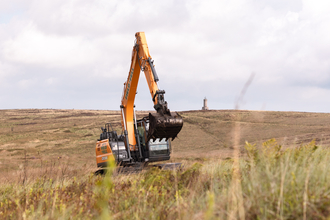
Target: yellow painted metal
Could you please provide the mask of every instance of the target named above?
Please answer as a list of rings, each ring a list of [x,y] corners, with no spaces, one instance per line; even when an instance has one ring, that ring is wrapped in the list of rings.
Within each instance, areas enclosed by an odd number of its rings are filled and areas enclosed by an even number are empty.
[[[123,107],[122,118],[122,126],[123,130],[126,127],[128,134],[128,138],[131,151],[137,151],[136,141],[134,133],[134,104],[136,92],[140,74],[141,68],[143,68],[148,85],[150,92],[152,98],[158,89],[157,83],[155,82],[154,78],[148,59],[149,58],[151,59],[146,39],[144,32],[137,32],[135,35],[136,39],[136,43],[133,48],[130,68],[127,80],[124,84],[124,88],[123,95],[121,103]],[[153,104],[156,104],[157,96]],[[125,118],[125,126],[123,118]]]

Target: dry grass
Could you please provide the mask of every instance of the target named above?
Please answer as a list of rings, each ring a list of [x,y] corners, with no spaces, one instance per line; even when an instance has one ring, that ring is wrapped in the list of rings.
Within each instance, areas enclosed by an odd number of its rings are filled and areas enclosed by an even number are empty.
[[[12,171],[21,171],[21,167],[25,164],[31,172],[38,174],[37,170],[55,161],[75,169],[78,174],[82,170],[95,168],[95,145],[100,133],[100,128],[106,122],[112,122],[116,130],[120,133],[120,111],[112,111],[82,110],[27,109],[23,110],[0,110],[0,173],[6,173],[6,178],[11,175]],[[218,158],[228,158],[233,156],[233,135],[235,123],[240,125],[240,136],[238,143],[242,151],[245,141],[252,143],[261,143],[274,137],[284,148],[298,146],[304,143],[308,143],[314,139],[317,145],[328,146],[330,142],[330,130],[327,126],[330,122],[330,114],[289,112],[244,111],[232,110],[222,110],[220,111],[192,111],[179,113],[184,117],[184,126],[178,138],[172,142],[173,151],[172,155],[173,161],[189,160],[198,161],[213,157]],[[137,112],[137,118],[147,116],[147,112]],[[0,180],[4,178],[4,175],[0,175]]]
[[[184,126],[178,138],[172,142],[173,151],[171,161],[185,163],[185,168],[179,172],[152,170],[132,175],[111,175],[105,178],[91,175],[96,168],[95,161],[95,144],[100,132],[100,128],[106,122],[113,122],[116,130],[120,130],[120,111],[51,110],[30,110],[0,110],[0,183],[0,217],[12,219],[80,219],[107,218],[111,216],[116,219],[178,219],[237,219],[294,219],[298,218],[313,219],[323,219],[329,215],[328,198],[330,185],[327,184],[330,172],[327,167],[330,156],[328,149],[330,133],[328,126],[330,119],[330,114],[286,112],[269,112],[228,110],[218,111],[199,111],[181,112],[184,119]],[[238,146],[240,159],[232,161],[234,145]],[[146,116],[147,112],[137,112],[138,117]],[[277,142],[267,141],[271,138],[276,138]],[[252,144],[245,145],[246,151],[244,147],[246,141]],[[315,148],[320,144],[324,148]]]
[[[330,119],[330,114],[322,113],[281,112],[259,111],[227,110],[220,110],[218,111],[196,111],[182,112],[181,114],[184,118],[184,126],[180,134],[178,140],[173,141],[174,151],[173,157],[184,158],[188,156],[195,157],[212,157],[212,156],[224,158],[232,156],[234,143],[233,138],[235,130],[235,124],[238,123],[240,128],[240,137],[238,143],[242,150],[245,142],[256,143],[260,144],[267,140],[274,138],[285,148],[299,146],[315,140],[317,145],[330,146],[330,131],[329,127]]]
[[[155,168],[142,172],[129,175],[118,175],[110,171],[105,177],[91,174],[79,175],[72,175],[69,171],[53,173],[53,179],[48,176],[42,176],[29,181],[18,184],[2,184],[0,188],[0,218],[5,219],[149,219],[294,219],[326,219],[330,213],[329,202],[330,196],[329,191],[330,169],[328,165],[330,158],[330,150],[315,146],[314,142],[298,148],[281,151],[281,146],[273,139],[260,146],[250,144],[246,145],[247,158],[239,160],[238,164],[240,172],[238,177],[235,166],[232,160],[211,159],[202,163],[186,163],[182,170],[164,171]]]
[[[66,110],[57,110],[49,109],[45,110],[30,109],[26,110],[0,110],[0,152],[0,173],[6,173],[6,175],[0,175],[0,179],[12,179],[7,176],[13,176],[17,178],[17,175],[11,175],[14,171],[21,172],[24,166],[28,167],[29,172],[36,173],[41,169],[45,167],[55,166],[53,164],[64,164],[79,173],[88,169],[95,169],[95,145],[96,141],[99,137],[101,127],[107,122],[112,122],[117,130],[120,131],[120,111],[114,111]],[[146,112],[138,112],[139,117],[145,116]]]

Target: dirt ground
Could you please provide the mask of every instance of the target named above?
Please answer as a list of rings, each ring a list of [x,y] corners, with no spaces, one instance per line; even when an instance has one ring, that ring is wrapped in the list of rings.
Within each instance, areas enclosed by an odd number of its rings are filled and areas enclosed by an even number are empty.
[[[120,111],[88,110],[66,110],[44,109],[24,109],[22,110],[0,110],[0,180],[14,177],[21,180],[30,177],[48,173],[58,173],[77,175],[82,172],[95,170],[96,166],[95,159],[95,145],[101,131],[100,127],[107,122],[111,122],[116,130],[120,133]],[[317,145],[330,146],[330,114],[324,113],[255,111],[221,110],[211,110],[209,111],[191,111],[179,112],[184,120],[184,126],[178,137],[172,143],[172,162],[178,162],[191,159],[224,158],[232,157],[233,149],[233,135],[239,136],[239,142],[242,153],[245,141],[259,144],[274,137],[283,148],[299,146],[315,140]],[[146,116],[149,112],[137,111],[137,119]],[[234,127],[239,125],[240,129],[239,135]]]

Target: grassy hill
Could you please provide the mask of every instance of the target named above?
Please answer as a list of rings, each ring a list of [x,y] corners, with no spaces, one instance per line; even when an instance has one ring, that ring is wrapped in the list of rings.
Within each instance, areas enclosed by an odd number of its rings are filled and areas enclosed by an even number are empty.
[[[13,219],[70,219],[93,218],[138,219],[192,219],[235,219],[244,216],[248,219],[303,219],[322,219],[329,216],[330,211],[328,207],[330,170],[327,165],[330,155],[328,148],[330,141],[330,114],[319,113],[252,111],[221,110],[215,111],[192,111],[180,112],[184,120],[184,126],[178,137],[172,143],[172,161],[185,163],[185,169],[176,172],[151,170],[139,174],[102,177],[96,177],[91,174],[96,170],[95,155],[95,143],[105,122],[112,122],[116,130],[120,132],[120,111],[30,109],[22,110],[0,110],[0,218]],[[234,140],[238,140],[238,147],[242,158],[238,162],[233,158]],[[137,118],[146,116],[148,112],[138,111]],[[274,137],[277,141],[267,141]],[[246,141],[252,144],[245,146]]]
[[[217,110],[215,111],[190,111],[181,113],[184,118],[184,127],[180,134],[179,139],[172,142],[176,150],[174,156],[187,155],[198,156],[196,155],[207,156],[226,157],[232,154],[231,150],[233,146],[234,126],[239,124],[240,128],[240,138],[239,143],[242,147],[246,141],[253,143],[261,143],[274,137],[278,142],[285,147],[292,147],[307,143],[315,139],[316,144],[327,146],[330,144],[330,114],[320,113],[290,112],[258,111]]]
[[[111,122],[116,130],[120,133],[120,111],[75,110],[34,109],[26,109],[22,110],[0,110],[0,172],[8,172],[21,169],[24,161],[28,160],[29,170],[48,166],[50,162],[64,164],[73,169],[77,167],[95,168],[95,144],[101,132],[100,128],[107,122]],[[172,142],[173,151],[172,156],[173,161],[198,158],[202,159],[211,157],[222,158],[232,157],[234,125],[239,124],[241,128],[239,144],[243,146],[246,141],[253,143],[261,143],[274,137],[284,147],[294,147],[315,140],[317,145],[328,146],[330,142],[330,114],[318,113],[284,112],[256,111],[218,110],[214,111],[192,111],[180,112],[184,120],[184,126],[177,139]],[[149,112],[137,111],[137,118],[145,117]]]

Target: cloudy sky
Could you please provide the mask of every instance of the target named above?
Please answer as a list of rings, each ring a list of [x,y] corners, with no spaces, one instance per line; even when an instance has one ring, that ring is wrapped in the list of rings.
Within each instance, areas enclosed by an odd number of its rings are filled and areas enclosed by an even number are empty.
[[[89,109],[103,109],[118,110],[124,83],[128,74],[135,32],[145,31],[150,51],[160,79],[159,87],[167,92],[165,96],[171,110],[188,110],[201,109],[203,98],[207,96],[209,109],[233,109],[241,91],[251,75],[255,75],[240,105],[241,109],[262,110],[330,112],[330,1],[326,0],[161,0],[98,0],[49,0],[45,1],[27,0],[0,0],[0,109],[32,108]],[[143,73],[141,74],[136,101],[137,110],[150,110],[153,106]]]

